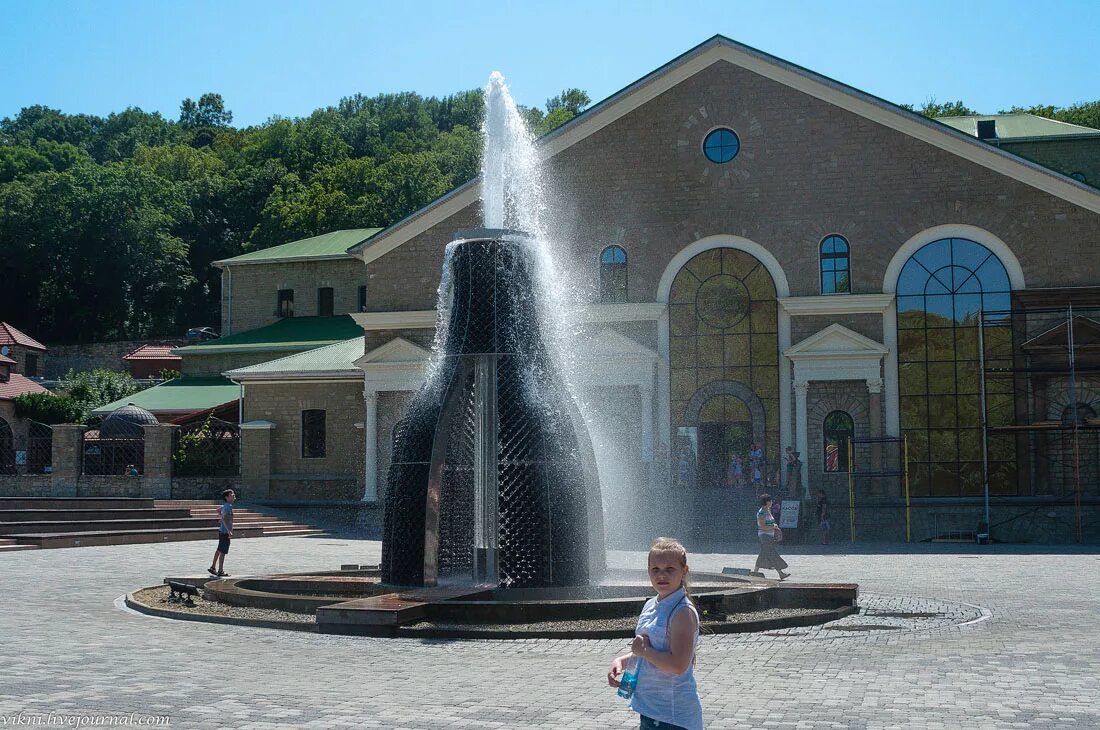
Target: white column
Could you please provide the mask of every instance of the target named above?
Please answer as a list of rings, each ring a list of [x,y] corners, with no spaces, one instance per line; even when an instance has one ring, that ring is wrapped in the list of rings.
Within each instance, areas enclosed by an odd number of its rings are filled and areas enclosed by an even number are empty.
[[[807,400],[809,381],[803,380],[794,380],[794,388],[796,412],[795,422],[796,430],[796,450],[800,452],[801,468],[800,480],[802,485],[804,494],[808,495],[809,486],[807,476],[807,465],[809,458],[807,424],[808,420],[807,405]]]
[[[779,452],[781,461],[785,456],[786,448],[790,445],[791,431],[789,422],[791,410],[790,401],[791,366],[788,359],[784,354],[791,346],[791,316],[781,305],[778,310],[778,339],[779,361],[779,416],[780,420],[779,427],[780,447]],[[802,459],[806,461],[806,454],[804,449]],[[802,449],[801,442],[796,442],[800,444],[797,448]]]
[[[364,464],[365,472],[365,487],[362,500],[368,502],[378,501],[377,481],[378,473],[377,420],[378,392],[371,390],[365,390],[366,415],[364,431],[365,443],[365,460]]]
[[[654,405],[655,391],[652,380],[654,375],[650,372],[648,380],[639,384],[640,411],[641,423],[640,435],[641,439],[641,458],[644,463],[651,463],[654,459],[654,445],[653,441],[654,435],[653,427],[654,423]]]
[[[884,364],[883,393],[886,416],[885,430],[887,436],[896,437],[901,436],[900,419],[898,345],[897,315],[895,306],[891,303],[883,312],[883,343],[888,350]]]

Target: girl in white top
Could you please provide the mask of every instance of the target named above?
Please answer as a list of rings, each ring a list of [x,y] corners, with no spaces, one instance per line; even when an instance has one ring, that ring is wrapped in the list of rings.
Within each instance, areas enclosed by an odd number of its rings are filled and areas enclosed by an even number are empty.
[[[630,707],[641,715],[641,730],[703,730],[702,710],[693,673],[694,658],[699,635],[699,617],[688,593],[687,579],[689,570],[686,550],[678,541],[668,538],[660,538],[653,543],[648,556],[649,578],[658,595],[646,603],[640,615],[630,652],[614,659],[608,673],[608,682],[613,687],[617,687],[629,660],[637,656],[637,684],[630,701]]]

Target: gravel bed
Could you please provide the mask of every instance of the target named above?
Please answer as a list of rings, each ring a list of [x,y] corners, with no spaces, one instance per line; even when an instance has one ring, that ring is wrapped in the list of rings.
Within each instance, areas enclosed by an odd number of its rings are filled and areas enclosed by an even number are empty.
[[[463,630],[493,632],[534,632],[623,631],[633,630],[637,621],[635,616],[611,618],[537,622],[518,624],[474,624],[450,621],[446,622],[437,622],[425,621],[407,625],[402,628],[417,630]],[[730,614],[722,621],[704,619],[701,624],[701,631],[705,633],[719,626],[785,618],[810,616],[820,614],[822,609],[782,609],[774,608],[761,611]]]
[[[217,602],[204,600],[201,595],[194,598],[195,607],[191,608],[177,603],[167,603],[170,588],[166,585],[141,589],[133,593],[133,599],[138,603],[153,608],[190,614],[199,614],[236,619],[275,621],[300,624],[316,624],[314,615],[300,614],[277,610],[232,606]]]

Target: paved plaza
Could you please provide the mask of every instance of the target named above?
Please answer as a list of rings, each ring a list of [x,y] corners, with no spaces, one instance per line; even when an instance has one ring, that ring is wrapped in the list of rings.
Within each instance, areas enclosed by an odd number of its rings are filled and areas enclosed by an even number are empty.
[[[632,728],[638,722],[604,681],[606,666],[625,641],[458,641],[340,637],[176,621],[140,616],[115,605],[123,593],[158,582],[167,574],[196,574],[208,565],[213,543],[181,543],[31,551],[0,556],[0,727],[52,716],[57,723],[76,715],[168,715],[176,728]],[[835,545],[828,553],[789,555],[795,580],[859,582],[865,612],[833,626],[758,634],[704,637],[696,668],[708,728],[1100,728],[1100,555],[1095,550],[952,547],[846,554]],[[379,561],[379,542],[327,537],[250,539],[235,542],[226,568],[235,574],[337,568],[340,563]],[[752,565],[751,545],[739,545],[721,553],[693,554],[692,567],[700,571]],[[618,568],[644,565],[644,553],[616,552],[610,560]]]

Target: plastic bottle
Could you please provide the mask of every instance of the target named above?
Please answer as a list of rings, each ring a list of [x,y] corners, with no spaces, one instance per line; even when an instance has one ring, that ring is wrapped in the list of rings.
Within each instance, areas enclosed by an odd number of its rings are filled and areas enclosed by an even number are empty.
[[[638,668],[639,662],[638,657],[632,655],[625,665],[624,672],[621,678],[617,693],[621,698],[629,700],[632,696],[636,687],[638,676]]]

